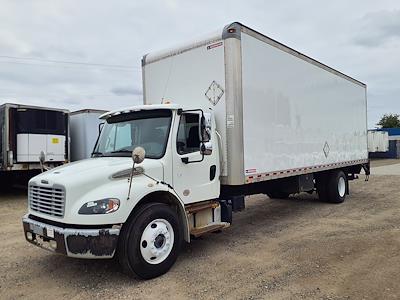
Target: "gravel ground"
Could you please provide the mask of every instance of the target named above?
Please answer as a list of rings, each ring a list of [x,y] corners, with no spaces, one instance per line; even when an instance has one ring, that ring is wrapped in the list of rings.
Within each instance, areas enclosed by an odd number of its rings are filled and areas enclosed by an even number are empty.
[[[400,163],[396,163],[398,164],[393,164],[384,166],[380,166],[373,169],[373,173],[376,175],[400,175]]]
[[[176,264],[166,275],[149,281],[138,281],[121,274],[117,265],[111,260],[104,261],[78,260],[52,254],[25,242],[20,217],[26,212],[26,201],[25,192],[17,191],[0,196],[0,234],[2,238],[0,245],[0,299],[97,299],[164,299],[366,299],[400,299],[399,273],[400,265],[400,176],[382,176],[372,175],[369,182],[360,179],[351,183],[351,195],[344,204],[336,205],[319,202],[315,194],[300,194],[285,200],[274,200],[262,195],[254,196],[248,199],[246,210],[235,214],[233,226],[221,233],[209,235],[184,246]]]
[[[372,159],[370,162],[372,168],[383,166],[391,165],[400,163],[400,159]],[[389,175],[394,175],[392,174],[391,174]]]

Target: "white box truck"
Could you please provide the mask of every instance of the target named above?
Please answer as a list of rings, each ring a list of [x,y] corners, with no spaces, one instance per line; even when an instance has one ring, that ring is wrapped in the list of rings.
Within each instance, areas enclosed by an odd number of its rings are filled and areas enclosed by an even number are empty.
[[[122,267],[127,273],[144,278],[151,278],[166,273],[176,260],[182,240],[190,243],[191,238],[228,227],[232,224],[232,207],[246,195],[264,193],[273,198],[284,198],[296,193],[316,191],[323,202],[342,203],[349,191],[348,181],[356,178],[362,168],[369,175],[367,143],[366,100],[366,85],[273,40],[239,23],[232,23],[213,35],[178,48],[143,56],[143,79],[144,105],[108,112],[101,117],[105,122],[95,149],[93,158],[55,169],[33,178],[29,184],[29,212],[23,219],[25,237],[29,242],[72,257],[93,258],[111,258],[116,254]]]
[[[389,149],[389,137],[388,132],[384,131],[370,130],[368,130],[368,151],[369,153],[382,152],[387,152]]]
[[[15,177],[25,177],[41,170],[41,166],[39,158],[42,151],[44,155],[44,162],[47,167],[55,167],[63,164],[69,161],[69,111],[67,110],[18,104],[6,103],[0,106],[0,178],[3,186],[9,185]]]
[[[75,161],[90,158],[97,140],[101,125],[103,122],[98,118],[107,111],[95,109],[83,109],[76,111],[70,113],[71,151],[71,161]]]

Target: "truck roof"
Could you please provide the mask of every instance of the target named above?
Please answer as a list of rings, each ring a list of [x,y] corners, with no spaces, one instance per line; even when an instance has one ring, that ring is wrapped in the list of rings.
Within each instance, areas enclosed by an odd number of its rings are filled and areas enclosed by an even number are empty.
[[[25,109],[30,109],[47,110],[63,112],[69,114],[70,112],[70,111],[66,109],[54,108],[49,107],[45,107],[30,105],[21,104],[13,103],[4,103],[0,105],[0,107],[9,107]]]
[[[207,45],[211,43],[229,38],[234,38],[241,39],[241,33],[243,32],[267,43],[279,49],[308,62],[325,70],[348,80],[361,86],[366,87],[366,84],[347,75],[312,58],[265,35],[238,22],[234,22],[225,26],[221,32],[221,30],[212,33],[180,46],[144,55],[142,59],[142,66],[158,61],[171,56],[177,55],[195,48]]]
[[[156,110],[163,109],[176,110],[182,108],[182,107],[176,104],[152,104],[148,105],[139,105],[120,109],[107,112],[103,114],[98,118],[103,119],[108,119],[109,117],[121,114],[127,113],[144,110]]]
[[[105,110],[97,109],[82,109],[80,110],[74,111],[70,113],[70,115],[85,114],[92,113],[96,113],[98,114],[103,113],[103,114],[109,111]]]

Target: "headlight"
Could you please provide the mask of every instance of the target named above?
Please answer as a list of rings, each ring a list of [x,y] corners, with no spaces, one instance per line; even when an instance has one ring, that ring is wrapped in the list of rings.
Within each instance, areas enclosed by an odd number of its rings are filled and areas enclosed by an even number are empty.
[[[117,199],[112,198],[109,198],[100,200],[94,201],[92,201],[88,202],[82,206],[79,210],[78,214],[88,215],[93,214],[106,214],[114,212],[119,209],[120,201]]]

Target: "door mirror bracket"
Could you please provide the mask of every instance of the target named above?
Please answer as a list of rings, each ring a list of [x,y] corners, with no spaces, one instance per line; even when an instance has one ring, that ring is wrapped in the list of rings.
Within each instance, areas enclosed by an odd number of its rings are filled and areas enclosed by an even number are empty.
[[[212,153],[213,147],[211,142],[209,141],[207,142],[202,143],[201,148],[201,154],[206,155],[211,155]]]

